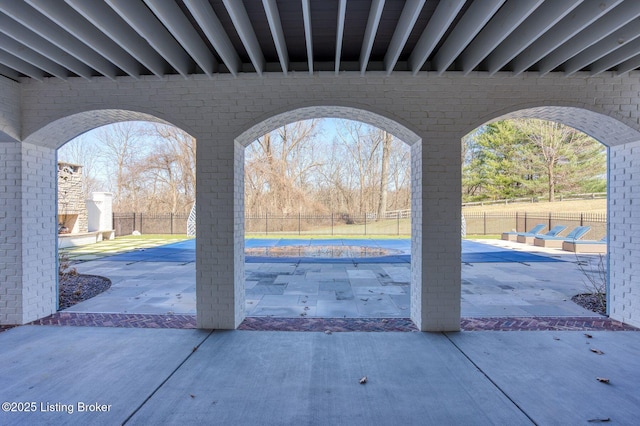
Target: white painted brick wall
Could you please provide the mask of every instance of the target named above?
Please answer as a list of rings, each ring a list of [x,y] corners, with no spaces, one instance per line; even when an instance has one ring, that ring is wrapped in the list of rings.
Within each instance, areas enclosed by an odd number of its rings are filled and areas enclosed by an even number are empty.
[[[421,178],[422,196],[418,208],[422,213],[422,244],[420,252],[422,267],[421,330],[435,331],[458,330],[460,326],[461,292],[461,244],[460,240],[461,194],[460,140],[459,131],[425,133],[422,138],[422,174]]]
[[[419,317],[423,329],[456,329],[453,319],[458,315],[460,278],[459,247],[454,247],[449,232],[456,236],[459,229],[459,140],[465,133],[486,122],[504,116],[533,116],[556,119],[586,131],[607,145],[618,146],[640,139],[635,129],[640,129],[639,93],[640,73],[634,72],[621,77],[605,73],[595,77],[579,74],[569,77],[550,75],[540,78],[533,74],[488,76],[478,72],[465,77],[455,73],[440,77],[432,73],[386,75],[382,73],[366,74],[292,73],[287,78],[279,74],[228,76],[182,78],[174,75],[161,80],[149,76],[139,79],[123,78],[114,83],[108,79],[56,81],[21,83],[22,127],[25,140],[35,145],[57,147],[75,135],[101,124],[128,119],[146,119],[162,120],[181,127],[198,139],[198,252],[197,256],[198,320],[200,325],[233,328],[242,316],[239,292],[241,246],[237,227],[239,201],[234,194],[238,181],[233,172],[233,164],[238,160],[234,140],[245,145],[279,122],[321,116],[349,117],[379,125],[411,143],[419,139],[415,134],[431,138],[422,141],[422,205],[425,212],[436,214],[438,226],[423,224],[419,239],[444,249],[438,254],[423,247],[420,260],[429,277],[422,273],[425,287],[419,297],[419,305],[411,310],[415,318]],[[636,275],[627,264],[621,268],[618,262],[629,263],[629,257],[618,258],[616,279],[632,281]],[[626,248],[639,257],[633,242],[627,242]],[[431,268],[432,255],[442,266]],[[0,86],[0,100],[10,90]],[[637,199],[638,193],[630,192],[625,196]],[[624,173],[632,174],[633,164]],[[624,300],[632,300],[625,291]],[[417,259],[414,273],[418,274]],[[631,320],[640,325],[637,317]]]
[[[57,310],[57,255],[56,251],[57,231],[56,187],[57,177],[57,168],[55,150],[50,148],[22,143],[22,251],[23,273],[23,322],[29,322],[49,315]]]
[[[411,317],[417,326],[421,331],[423,326],[422,315],[423,289],[422,288],[423,279],[422,268],[422,254],[423,236],[422,183],[422,157],[423,143],[421,141],[411,145],[411,249],[412,253],[411,260]]]
[[[640,327],[640,264],[638,260],[640,256],[640,210],[638,206],[640,202],[640,141],[610,148],[609,215],[610,278],[609,291],[609,314],[614,319]]]
[[[21,147],[19,142],[0,142],[0,293],[0,324],[22,324],[22,227],[21,223],[22,205],[21,171],[22,163]]]
[[[0,207],[0,324],[22,324],[49,315],[55,311],[57,306],[56,205],[55,193],[56,177],[55,151],[49,148],[22,143],[0,143]]]

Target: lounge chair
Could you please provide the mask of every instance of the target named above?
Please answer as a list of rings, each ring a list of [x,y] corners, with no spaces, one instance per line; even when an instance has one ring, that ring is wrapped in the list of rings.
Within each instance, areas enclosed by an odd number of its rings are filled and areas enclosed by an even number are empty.
[[[563,248],[563,241],[573,241],[577,240],[586,234],[590,230],[590,226],[578,226],[565,236],[561,237],[555,236],[538,236],[534,239],[534,243],[536,246],[548,248]]]
[[[564,241],[562,246],[563,250],[577,253],[594,254],[603,254],[607,253],[607,248],[608,240],[607,235],[600,240],[582,240]]]
[[[518,235],[517,240],[519,243],[534,244],[535,237],[542,236],[554,237],[566,229],[566,226],[562,225],[556,225],[550,230],[544,234],[534,234],[530,235],[527,233],[521,234],[523,235]]]
[[[513,241],[517,241],[518,235],[535,235],[540,233],[546,226],[545,224],[537,224],[527,232],[506,232],[502,233],[501,238],[502,240]]]

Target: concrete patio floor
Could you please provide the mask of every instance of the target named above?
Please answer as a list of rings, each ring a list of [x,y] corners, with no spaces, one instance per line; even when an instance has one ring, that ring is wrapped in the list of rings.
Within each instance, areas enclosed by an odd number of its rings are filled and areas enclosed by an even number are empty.
[[[410,265],[406,260],[390,263],[316,262],[294,262],[278,259],[276,263],[258,259],[245,264],[245,309],[248,316],[263,317],[400,318],[409,316],[410,296]],[[575,255],[555,249],[547,249],[498,240],[482,240],[469,249],[477,251],[464,254],[462,268],[462,316],[468,317],[525,316],[596,316],[593,312],[584,309],[570,300],[573,295],[588,292],[585,275],[577,265]],[[68,312],[163,314],[195,314],[195,265],[189,256],[177,250],[167,249],[168,256],[155,256],[150,250],[112,258],[107,257],[74,265],[80,273],[99,275],[111,278],[112,288],[89,300],[69,308]],[[497,252],[492,250],[501,250],[514,256],[522,253],[524,261],[478,261]],[[587,270],[597,272],[598,256],[581,255],[579,259],[588,262]],[[382,243],[400,249],[408,250],[409,242],[389,241]],[[526,262],[535,257],[539,257],[544,261]]]
[[[0,412],[0,424],[25,425],[56,424],[123,424],[344,425],[528,425],[579,425],[608,419],[612,424],[635,425],[640,415],[640,357],[640,332],[591,332],[592,339],[580,332],[343,333],[223,331],[30,326],[22,326],[0,333],[0,398],[1,402],[34,403],[34,412]],[[609,378],[610,384],[598,382],[597,377]],[[104,412],[78,410],[101,407]],[[366,375],[367,383],[358,383]]]

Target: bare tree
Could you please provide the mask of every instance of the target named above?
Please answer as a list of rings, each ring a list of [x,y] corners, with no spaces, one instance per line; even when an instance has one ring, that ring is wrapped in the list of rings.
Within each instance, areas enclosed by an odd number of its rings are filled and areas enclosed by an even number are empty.
[[[87,200],[92,192],[102,192],[107,190],[107,183],[100,178],[104,173],[104,164],[100,155],[100,146],[88,138],[85,133],[73,139],[67,143],[58,150],[58,161],[65,162],[82,166],[83,179],[82,184],[83,197]]]
[[[385,131],[382,131],[382,154],[381,163],[380,186],[380,195],[378,209],[378,219],[384,218],[387,208],[388,188],[389,172],[389,168],[391,145],[393,139],[391,135]]]
[[[137,205],[136,201],[138,184],[135,183],[136,174],[133,169],[134,164],[138,157],[141,139],[143,133],[140,123],[134,122],[123,122],[100,128],[96,133],[96,139],[104,145],[105,151],[107,158],[107,168],[110,179],[114,179],[113,186],[115,195],[114,200],[114,207],[122,210],[125,206],[129,208],[136,209]]]
[[[246,205],[255,206],[258,198],[262,201],[263,207],[282,214],[312,210],[313,200],[310,194],[312,193],[311,176],[316,168],[321,165],[314,153],[315,148],[311,142],[316,138],[317,120],[308,120],[287,125],[263,136],[247,148],[245,171],[247,188],[261,193],[248,194]],[[259,178],[257,174],[262,174],[264,181]]]

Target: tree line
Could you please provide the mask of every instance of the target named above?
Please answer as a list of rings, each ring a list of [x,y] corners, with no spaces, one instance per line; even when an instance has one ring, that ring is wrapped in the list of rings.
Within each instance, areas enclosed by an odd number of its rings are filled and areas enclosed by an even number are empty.
[[[606,149],[600,142],[575,129],[555,122],[533,119],[516,119],[492,123],[479,128],[462,139],[462,202],[527,197],[545,198],[553,202],[558,194],[606,192]]]
[[[410,148],[388,133],[371,125],[349,120],[315,119],[288,124],[260,137],[245,149],[245,209],[247,214],[264,214],[283,215],[336,213],[349,215],[377,213],[381,218],[386,211],[410,209]],[[462,139],[462,201],[528,197],[543,197],[553,201],[558,193],[601,192],[606,190],[606,151],[600,143],[576,130],[560,124],[541,120],[520,119],[497,122],[482,126]],[[114,192],[114,212],[137,212],[188,213],[195,201],[196,140],[173,126],[138,122],[125,122],[99,128],[71,141],[59,150],[59,160],[83,166],[85,196],[94,191]]]
[[[277,215],[342,213],[347,214],[377,213],[382,215],[389,210],[409,209],[410,205],[410,149],[403,143],[380,129],[356,121],[316,119],[289,124],[264,135],[245,149],[245,206],[248,214],[273,214]],[[188,213],[195,199],[196,141],[187,134],[174,127],[160,124],[133,122],[125,122],[102,127],[72,140],[59,150],[59,160],[83,166],[85,196],[94,191],[114,192],[114,212],[147,212]]]
[[[286,125],[261,137],[247,148],[245,154],[245,210],[250,214],[274,213],[279,215],[340,213],[353,215],[374,213],[383,216],[386,211],[410,208],[410,152],[408,146],[388,133],[372,126],[350,120],[308,120]]]
[[[98,128],[72,140],[58,150],[58,159],[62,161],[81,165],[84,179],[83,191],[86,197],[92,192],[112,192],[114,196],[113,211],[118,212],[146,212],[181,213],[189,212],[195,200],[196,166],[196,141],[191,136],[172,126],[142,122],[123,122]]]

